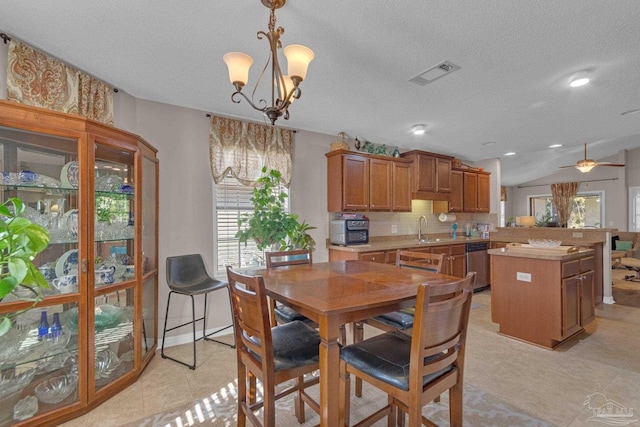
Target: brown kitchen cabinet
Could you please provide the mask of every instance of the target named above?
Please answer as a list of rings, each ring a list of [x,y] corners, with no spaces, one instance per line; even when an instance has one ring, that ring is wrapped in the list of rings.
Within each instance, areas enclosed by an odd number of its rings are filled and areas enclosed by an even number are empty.
[[[449,200],[451,191],[451,168],[453,157],[418,150],[414,150],[402,154],[403,158],[408,159],[412,161],[412,174],[413,178],[412,191],[412,196],[414,199],[439,200]]]
[[[344,150],[337,150],[326,154],[328,161],[328,212],[353,211],[411,211],[410,172],[410,160],[356,153]]]
[[[466,276],[466,252],[464,243],[459,245],[437,246],[431,248],[431,253],[442,253],[445,255],[442,274],[452,275],[453,276],[462,278]]]
[[[487,172],[453,169],[451,178],[452,186],[450,204],[449,208],[451,212],[490,213],[490,173]]]

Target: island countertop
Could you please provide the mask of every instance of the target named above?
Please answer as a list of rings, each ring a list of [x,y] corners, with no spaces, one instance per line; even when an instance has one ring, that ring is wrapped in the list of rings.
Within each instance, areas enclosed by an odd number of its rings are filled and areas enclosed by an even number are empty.
[[[593,254],[595,250],[586,248],[580,248],[576,251],[565,253],[560,253],[551,249],[552,250],[546,250],[543,248],[532,248],[529,250],[510,251],[508,246],[504,248],[492,249],[488,251],[488,255],[520,258],[529,258],[542,260],[563,261],[567,261],[584,257],[586,255]],[[521,246],[517,248],[523,248]]]

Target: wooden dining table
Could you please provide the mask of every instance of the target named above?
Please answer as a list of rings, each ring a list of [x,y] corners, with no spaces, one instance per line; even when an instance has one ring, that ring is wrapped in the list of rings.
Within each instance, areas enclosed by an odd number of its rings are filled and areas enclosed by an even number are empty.
[[[321,341],[319,351],[320,381],[320,425],[325,427],[341,425],[339,409],[339,359],[340,349],[338,344],[339,326],[388,312],[414,306],[417,292],[417,285],[421,283],[446,284],[460,279],[456,277],[408,268],[401,268],[394,265],[363,261],[339,261],[246,271],[246,273],[263,276],[268,296],[291,307],[318,324]]]

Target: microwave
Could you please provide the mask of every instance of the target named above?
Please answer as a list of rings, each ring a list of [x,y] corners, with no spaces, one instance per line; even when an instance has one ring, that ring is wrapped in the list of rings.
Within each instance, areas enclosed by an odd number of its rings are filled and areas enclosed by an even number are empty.
[[[337,219],[330,222],[330,240],[331,244],[347,246],[349,245],[368,244],[369,236],[369,219]]]

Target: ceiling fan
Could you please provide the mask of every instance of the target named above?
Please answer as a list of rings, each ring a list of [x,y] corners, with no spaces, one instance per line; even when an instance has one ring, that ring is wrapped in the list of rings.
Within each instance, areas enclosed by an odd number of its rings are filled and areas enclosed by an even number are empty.
[[[624,164],[619,164],[607,162],[596,162],[592,159],[587,159],[587,145],[585,142],[584,147],[584,159],[578,161],[576,165],[560,166],[560,168],[569,168],[573,167],[579,170],[584,173],[588,172],[592,169],[597,166],[622,167],[624,167]]]

